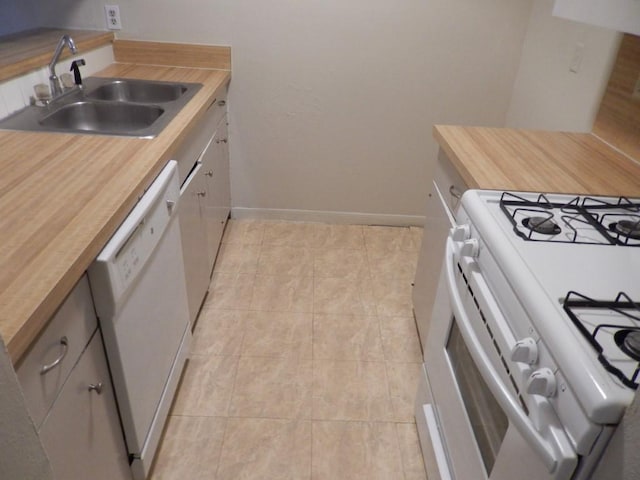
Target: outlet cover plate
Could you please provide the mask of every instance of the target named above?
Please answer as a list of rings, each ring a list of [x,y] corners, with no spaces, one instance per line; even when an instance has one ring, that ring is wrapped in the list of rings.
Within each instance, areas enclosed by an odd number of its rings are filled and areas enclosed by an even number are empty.
[[[106,20],[107,28],[111,30],[121,30],[122,28],[120,13],[118,5],[104,5],[105,12],[105,16]]]

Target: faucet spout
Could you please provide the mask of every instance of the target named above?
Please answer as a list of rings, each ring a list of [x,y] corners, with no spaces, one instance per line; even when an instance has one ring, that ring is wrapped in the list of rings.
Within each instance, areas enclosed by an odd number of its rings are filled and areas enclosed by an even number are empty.
[[[48,66],[50,74],[49,78],[52,98],[53,98],[62,93],[62,88],[55,72],[55,67],[63,50],[66,45],[71,52],[75,54],[77,49],[73,40],[69,35],[63,35],[60,39],[57,45],[52,58]]]

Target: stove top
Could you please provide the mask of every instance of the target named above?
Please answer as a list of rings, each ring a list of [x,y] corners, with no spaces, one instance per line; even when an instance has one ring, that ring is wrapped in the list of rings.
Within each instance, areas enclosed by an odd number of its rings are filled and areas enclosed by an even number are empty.
[[[640,246],[640,201],[633,201],[623,197],[613,198],[556,196],[553,201],[545,194],[523,196],[509,192],[502,192],[500,199],[500,207],[513,226],[513,231],[521,238],[531,241],[633,246]]]

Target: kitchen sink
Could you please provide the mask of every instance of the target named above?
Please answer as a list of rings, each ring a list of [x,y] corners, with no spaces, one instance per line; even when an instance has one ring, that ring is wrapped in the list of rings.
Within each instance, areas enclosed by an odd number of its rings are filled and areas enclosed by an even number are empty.
[[[113,80],[112,82],[102,85],[87,93],[86,97],[90,99],[111,101],[145,103],[161,103],[174,101],[181,97],[188,89],[185,85],[173,83],[144,81],[142,80]]]
[[[203,85],[194,83],[176,83],[133,79],[89,77],[84,82],[83,88],[73,88],[45,106],[31,105],[1,120],[0,129],[30,131],[130,136],[144,138],[151,138],[157,136],[198,91]]]
[[[133,133],[151,126],[165,111],[160,107],[153,105],[143,105],[127,103],[104,103],[84,101],[80,101],[65,105],[42,118],[39,123],[46,127],[74,131],[96,132],[108,134],[122,134]]]

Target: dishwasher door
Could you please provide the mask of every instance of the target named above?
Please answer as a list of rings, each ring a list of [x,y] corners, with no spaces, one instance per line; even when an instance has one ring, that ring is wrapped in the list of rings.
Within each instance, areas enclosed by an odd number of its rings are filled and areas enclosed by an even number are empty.
[[[191,337],[179,225],[177,219],[177,205],[179,197],[176,162],[172,161],[165,168],[144,195],[89,269],[89,276],[104,341],[135,479],[146,478],[186,359]]]

